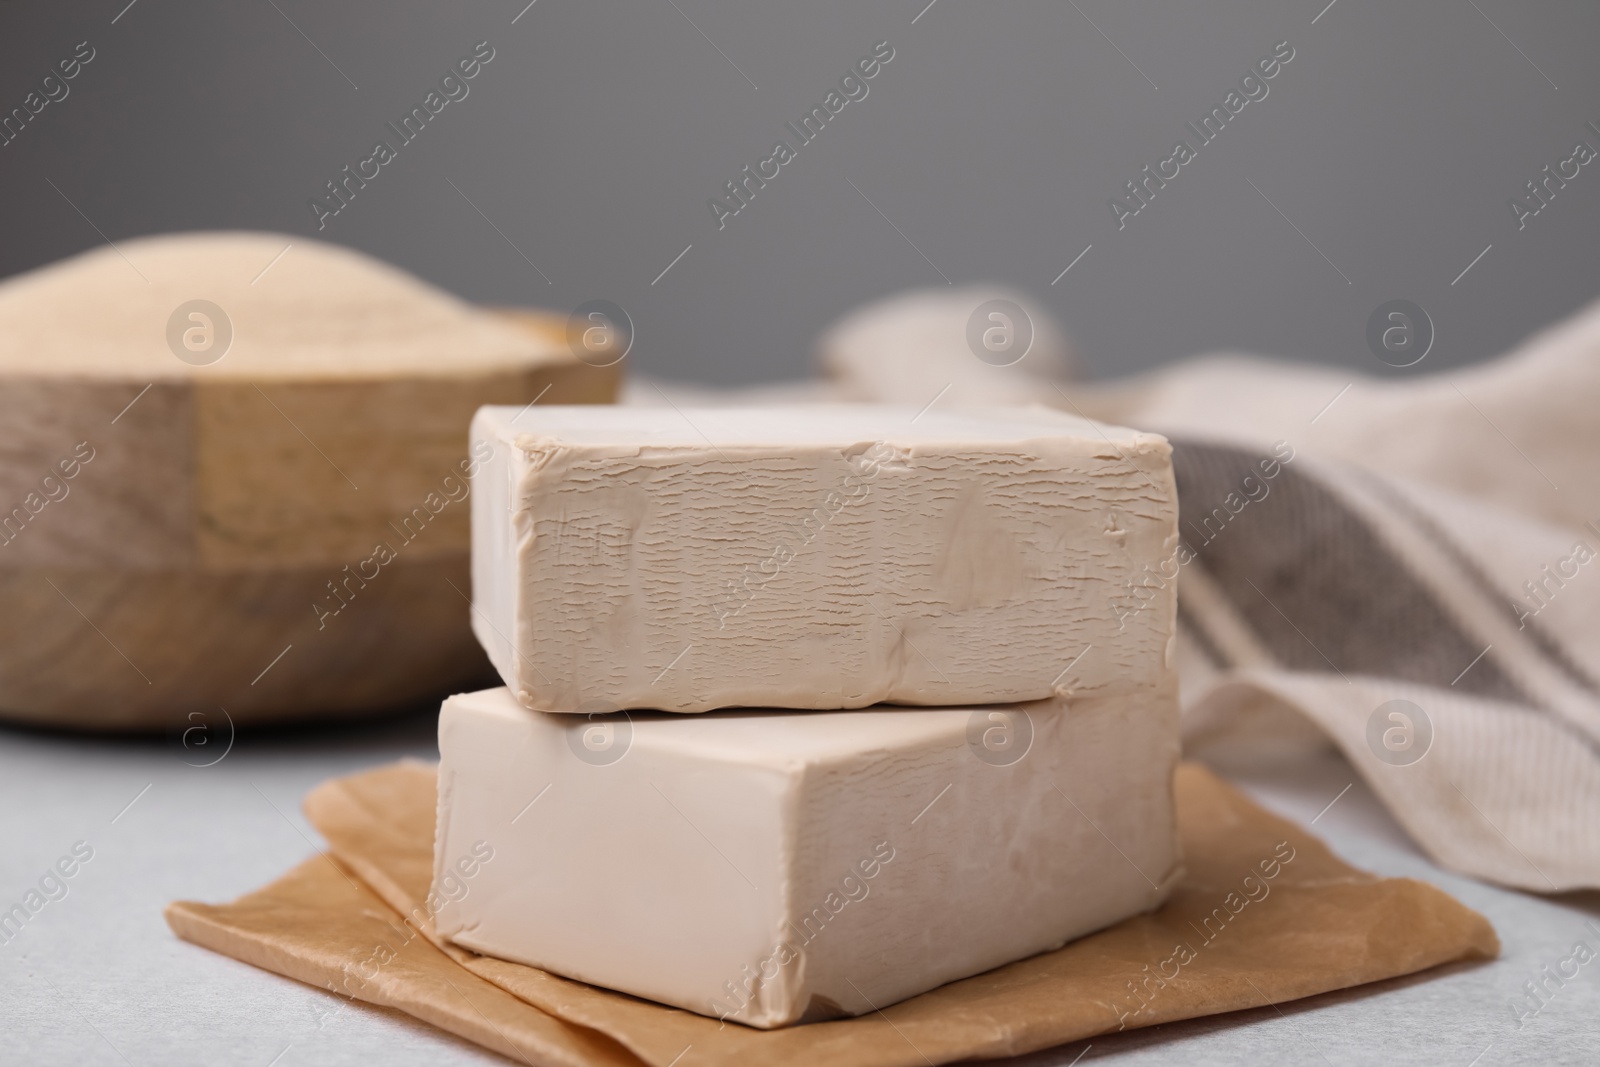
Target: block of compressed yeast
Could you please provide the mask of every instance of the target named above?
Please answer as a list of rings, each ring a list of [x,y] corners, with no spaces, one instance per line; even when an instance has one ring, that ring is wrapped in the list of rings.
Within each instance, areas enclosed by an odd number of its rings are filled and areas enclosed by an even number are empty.
[[[840,712],[725,711],[690,717],[655,712],[582,717],[530,712],[502,688],[450,698],[443,707],[435,863],[438,932],[463,947],[678,1007],[763,1028],[862,1013],[1033,954],[1157,906],[1181,872],[1171,784],[1179,747],[1173,684],[1121,696],[940,709],[887,706]]]
[[[621,370],[613,352],[592,353],[567,343],[565,317],[484,310],[357,251],[297,236],[257,233],[191,233],[126,240],[0,282],[0,604],[0,717],[82,728],[171,729],[222,743],[232,724],[374,711],[488,682],[492,677],[467,622],[469,523],[466,424],[482,404],[610,402]]]
[[[565,712],[646,708],[694,713],[731,705],[834,710],[885,702],[938,705],[1042,699],[1059,690],[1103,695],[1148,685],[1166,671],[1175,610],[1174,583],[1156,574],[1177,548],[1177,510],[1168,443],[1161,436],[1093,423],[1038,407],[954,413],[872,405],[724,409],[539,407],[482,408],[472,422],[473,447],[487,455],[472,492],[474,628],[504,680],[525,707]]]

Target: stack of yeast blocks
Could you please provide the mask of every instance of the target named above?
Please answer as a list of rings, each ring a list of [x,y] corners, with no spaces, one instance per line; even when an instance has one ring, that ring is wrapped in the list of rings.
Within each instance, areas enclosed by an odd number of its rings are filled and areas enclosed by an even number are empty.
[[[1148,577],[1177,550],[1177,507],[1168,444],[1160,437],[1029,408],[945,414],[886,406],[783,409],[481,408],[472,424],[473,455],[486,455],[473,486],[473,625],[507,687],[450,698],[443,707],[435,872],[438,932],[463,947],[703,1014],[762,1028],[856,1015],[1045,950],[1159,905],[1180,872],[1171,778],[1178,755],[1173,584]]]

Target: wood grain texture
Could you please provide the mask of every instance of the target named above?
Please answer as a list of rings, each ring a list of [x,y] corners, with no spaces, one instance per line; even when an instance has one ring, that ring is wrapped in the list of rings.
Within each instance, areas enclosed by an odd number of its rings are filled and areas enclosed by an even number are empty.
[[[0,600],[11,609],[0,622],[0,717],[81,728],[159,728],[222,706],[238,724],[363,712],[430,698],[492,678],[468,625],[467,425],[481,404],[608,403],[615,398],[622,368],[590,366],[568,351],[564,316],[520,309],[479,309],[358,252],[272,234],[191,234],[139,240],[89,253],[0,283]],[[176,307],[195,298],[213,300],[231,320],[234,340],[226,355],[210,365],[192,366],[169,349],[165,325]],[[255,683],[256,675],[290,644],[294,647]]]
[[[45,568],[0,572],[0,599],[10,610],[0,615],[0,705],[9,719],[80,729],[182,729],[192,711],[220,724],[219,708],[237,725],[379,712],[493,684],[494,675],[468,627],[467,570],[465,554],[453,558],[395,562],[322,627],[310,605],[326,597],[326,568],[310,567],[223,573],[194,570],[113,571]]]

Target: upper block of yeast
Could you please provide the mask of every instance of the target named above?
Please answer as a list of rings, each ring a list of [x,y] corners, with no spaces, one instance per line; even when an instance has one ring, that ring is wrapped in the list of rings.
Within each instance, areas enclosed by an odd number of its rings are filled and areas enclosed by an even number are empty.
[[[1168,444],[1161,436],[1088,422],[1039,407],[953,413],[864,405],[768,409],[484,407],[472,421],[472,439],[493,457],[477,472],[473,499],[474,628],[510,689],[530,709],[568,712],[644,707],[691,713],[729,706],[835,709],[886,702],[935,705],[1039,699],[1060,691],[1103,695],[1146,684],[1167,669],[1175,608],[1174,585],[1148,576],[1177,550],[1177,507]]]
[[[764,1028],[865,1012],[1059,945],[1160,904],[1181,871],[1171,781],[1179,750],[1175,684],[1168,682],[1124,695],[962,708],[883,707],[839,712],[726,711],[694,717],[648,712],[595,719],[530,712],[502,689],[451,697],[442,710],[434,891],[438,932],[466,948],[712,1016]]]

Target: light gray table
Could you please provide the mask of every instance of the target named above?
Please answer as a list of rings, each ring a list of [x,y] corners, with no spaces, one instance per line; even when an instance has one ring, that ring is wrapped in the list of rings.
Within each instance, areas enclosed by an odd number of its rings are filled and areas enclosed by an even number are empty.
[[[508,1061],[401,1015],[355,1003],[178,941],[162,920],[162,907],[173,898],[227,901],[280,875],[320,843],[298,810],[301,797],[322,779],[408,755],[436,758],[432,715],[422,713],[362,726],[241,735],[227,757],[209,768],[189,766],[201,757],[168,744],[0,730],[0,910],[8,909],[81,840],[94,854],[0,953],[0,1062],[7,1064],[234,1064],[287,1067],[309,1064],[502,1064]],[[1353,782],[1314,827],[1345,859],[1369,870],[1431,881],[1490,918],[1505,944],[1502,959],[1300,1002],[1080,1042],[1014,1061],[1034,1067],[1114,1061],[1131,1064],[1419,1063],[1457,1065],[1600,1063],[1600,959],[1555,991],[1544,1010],[1519,1026],[1511,1005],[1546,964],[1554,966],[1582,939],[1600,952],[1600,893],[1550,899],[1493,888],[1440,870],[1422,856],[1343,761],[1329,755],[1238,780],[1267,807],[1306,824]]]

